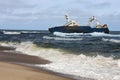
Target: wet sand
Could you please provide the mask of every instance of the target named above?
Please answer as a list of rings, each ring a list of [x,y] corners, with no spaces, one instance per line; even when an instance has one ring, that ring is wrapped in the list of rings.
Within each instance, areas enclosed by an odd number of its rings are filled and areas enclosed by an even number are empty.
[[[72,79],[65,77],[67,78],[57,75],[53,74],[47,71],[40,69],[42,70],[38,70],[38,71],[33,68],[29,67],[22,66],[8,63],[2,62],[0,62],[0,79],[3,80],[72,80]]]
[[[23,65],[26,64],[48,64],[51,62],[47,60],[45,60],[44,59],[34,56],[30,56],[22,54],[20,54],[15,52],[8,52],[12,50],[13,51],[14,51],[14,48],[4,47],[0,46],[0,79],[3,80],[77,80],[75,79],[74,79],[69,76],[61,74],[47,70],[44,69],[31,66]],[[90,80],[92,79],[82,78],[79,80]],[[7,52],[3,52],[6,50],[7,50]],[[25,64],[20,64],[23,63]]]

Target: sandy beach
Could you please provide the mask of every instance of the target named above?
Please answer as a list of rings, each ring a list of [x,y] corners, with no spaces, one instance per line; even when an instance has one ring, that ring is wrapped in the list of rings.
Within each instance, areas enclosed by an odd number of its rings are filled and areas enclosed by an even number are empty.
[[[27,67],[14,64],[12,64],[4,62],[0,62],[0,79],[3,80],[71,80],[73,79],[63,77],[61,76],[56,75],[52,73],[41,69],[42,70],[38,69],[40,70],[33,68]]]
[[[65,77],[67,78],[59,76],[51,73],[47,71],[41,69],[37,70],[33,68],[22,66],[8,63],[2,62],[0,62],[0,79],[3,80],[72,80],[72,79]]]
[[[4,47],[0,46],[0,79],[3,80],[77,80],[69,77],[69,76],[61,74],[47,70],[44,69],[31,66],[27,66],[20,63],[29,64],[48,64],[51,62],[47,60],[44,60],[44,59],[34,56],[30,56],[22,54],[21,54],[14,52],[14,48]],[[79,80],[90,80],[92,79],[82,78]],[[11,51],[12,49],[12,53]],[[6,50],[8,51],[5,51]]]
[[[30,56],[22,54],[17,54],[13,52],[12,53],[8,51],[10,50],[14,50],[14,48],[4,47],[0,46],[0,79],[3,80],[73,80],[73,79],[61,76],[52,72],[42,69],[38,68],[40,69],[34,67],[30,67],[23,65],[18,64],[20,65],[16,64],[19,63],[35,64],[46,64],[51,62],[48,61],[34,56]],[[2,52],[6,50],[7,50],[7,52]]]

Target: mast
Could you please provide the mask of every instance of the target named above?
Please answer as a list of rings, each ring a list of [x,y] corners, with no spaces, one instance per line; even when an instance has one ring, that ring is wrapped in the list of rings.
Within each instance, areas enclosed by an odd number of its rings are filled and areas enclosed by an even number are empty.
[[[91,26],[93,20],[94,21],[95,19],[97,26],[100,25],[99,21],[97,20],[95,16],[92,16],[90,19],[89,17],[88,26]]]
[[[69,16],[67,15],[65,15],[65,16],[67,23],[70,22]]]
[[[65,15],[66,21],[65,27],[66,26],[79,26],[79,25],[76,21],[72,20],[71,21],[68,15]]]

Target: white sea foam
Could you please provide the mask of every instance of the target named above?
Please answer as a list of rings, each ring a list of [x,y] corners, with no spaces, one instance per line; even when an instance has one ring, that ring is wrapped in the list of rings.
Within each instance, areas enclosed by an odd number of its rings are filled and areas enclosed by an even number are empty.
[[[39,47],[34,44],[31,42],[24,42],[16,44],[15,43],[16,47],[16,51],[20,51],[24,53],[25,54],[39,56],[51,61],[52,63],[44,65],[35,65],[38,66],[43,67],[51,70],[63,73],[68,74],[79,76],[85,77],[92,78],[99,80],[120,80],[120,60],[115,60],[111,57],[105,57],[101,56],[93,57],[86,56],[82,54],[79,55],[69,54],[66,52],[62,50],[58,49],[49,48],[45,48]]]
[[[59,37],[53,37],[47,36],[43,36],[44,39],[48,39],[59,40],[63,40],[70,41],[83,40],[82,38],[71,38]]]
[[[76,37],[84,34],[82,33],[67,33],[57,32],[52,33],[57,36],[64,37]]]
[[[112,39],[102,38],[103,41],[113,42],[116,43],[120,43],[120,40],[116,39]]]
[[[1,46],[12,47],[16,48],[20,43],[14,42],[0,42],[0,44]]]
[[[9,31],[3,31],[3,34],[21,34],[21,32]]]
[[[40,33],[42,32],[34,31],[3,31],[3,34],[16,34],[27,33],[25,34],[30,33]]]
[[[94,32],[92,33],[87,33],[90,34],[92,36],[96,36],[101,37],[99,36],[110,37],[120,37],[120,35],[118,33],[117,35],[113,34],[109,34],[98,32]]]
[[[58,32],[54,32],[54,35],[62,37],[79,37],[84,36],[88,35],[86,36],[99,37],[120,37],[120,35],[118,33],[117,35],[113,34],[108,34],[100,32],[86,33],[64,33]]]
[[[21,31],[21,33],[40,33],[42,32],[32,31]]]

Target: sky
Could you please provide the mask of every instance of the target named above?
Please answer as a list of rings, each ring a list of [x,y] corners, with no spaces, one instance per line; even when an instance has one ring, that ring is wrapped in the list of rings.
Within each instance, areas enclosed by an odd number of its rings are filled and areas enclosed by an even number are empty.
[[[8,29],[27,30],[46,30],[51,27],[64,25],[66,22],[64,15],[67,14],[70,16],[70,19],[75,20],[81,25],[87,25],[89,17],[94,16],[98,19],[101,24],[101,25],[106,24],[108,24],[109,29],[112,31],[120,31],[120,8],[120,0],[0,0],[0,29]]]

